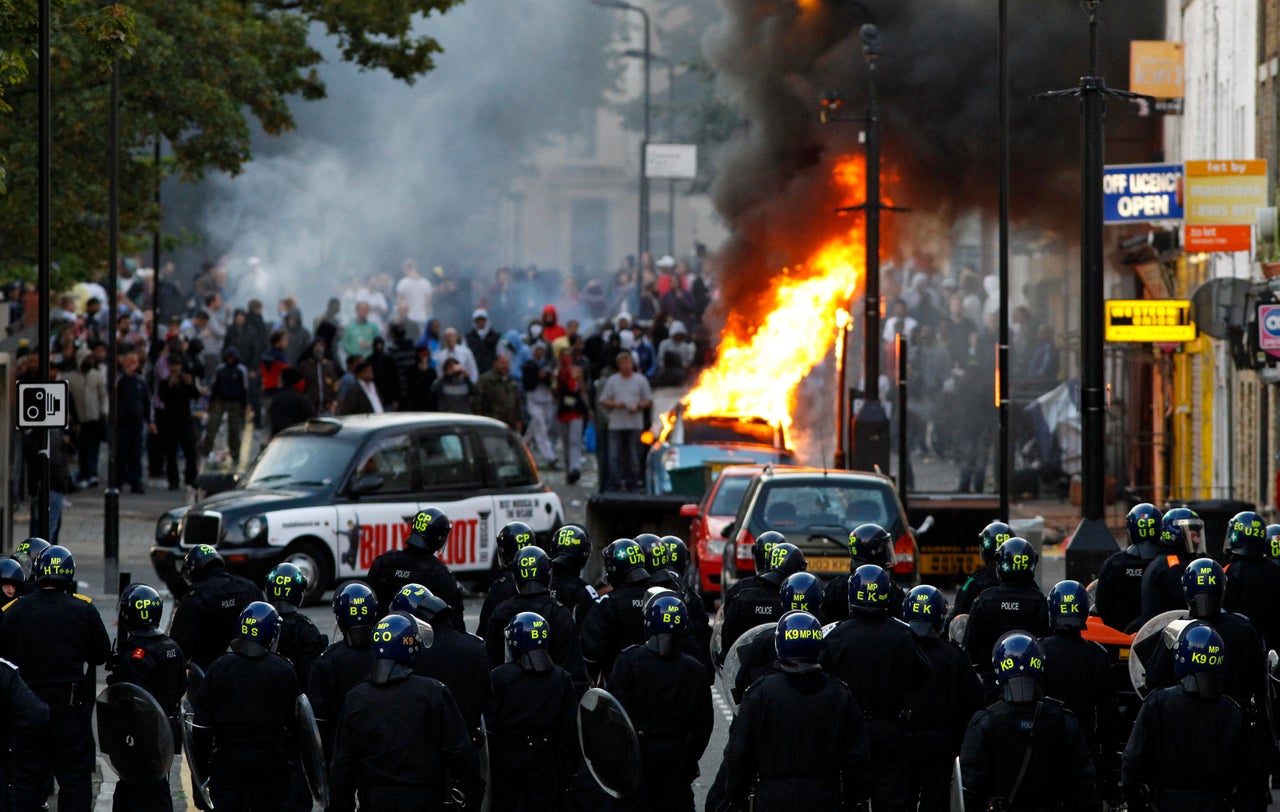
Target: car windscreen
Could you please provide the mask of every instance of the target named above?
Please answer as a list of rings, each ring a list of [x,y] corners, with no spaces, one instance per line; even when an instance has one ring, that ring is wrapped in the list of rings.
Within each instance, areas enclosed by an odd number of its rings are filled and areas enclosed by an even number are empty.
[[[805,532],[813,528],[843,528],[846,534],[862,523],[873,522],[879,524],[896,537],[906,530],[890,490],[886,486],[828,479],[796,482],[775,481],[766,485],[754,514],[761,523],[761,530],[776,530],[785,534]]]
[[[733,477],[725,477],[718,487],[707,515],[716,516],[736,516],[744,495],[751,481],[751,476],[735,476]]]
[[[332,436],[321,436],[302,434],[284,434],[272,439],[240,482],[240,488],[271,487],[298,487],[317,488],[328,487],[340,481],[351,461],[355,449],[352,441]]]
[[[724,418],[684,418],[683,423],[683,442],[689,444],[742,443],[759,444],[769,446],[775,446],[775,428],[767,422],[754,419]]]

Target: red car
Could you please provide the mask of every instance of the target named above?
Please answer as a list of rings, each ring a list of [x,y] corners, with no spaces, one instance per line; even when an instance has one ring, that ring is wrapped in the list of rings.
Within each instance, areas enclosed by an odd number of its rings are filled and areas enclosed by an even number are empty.
[[[700,503],[683,505],[680,516],[690,518],[689,546],[694,565],[690,573],[696,573],[699,588],[709,611],[713,611],[721,592],[721,574],[723,549],[728,542],[724,532],[733,522],[752,478],[764,469],[764,465],[738,465],[724,467]]]

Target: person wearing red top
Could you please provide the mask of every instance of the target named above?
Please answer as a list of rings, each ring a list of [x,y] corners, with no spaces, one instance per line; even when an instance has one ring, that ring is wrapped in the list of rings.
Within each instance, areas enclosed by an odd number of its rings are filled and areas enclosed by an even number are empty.
[[[543,327],[541,339],[549,344],[566,334],[565,328],[558,323],[558,316],[557,311],[554,305],[546,305],[543,310],[541,319]]]
[[[570,348],[559,356],[555,384],[556,406],[556,417],[559,427],[563,459],[569,485],[579,481],[582,466],[584,422],[590,415],[589,364],[583,353],[585,343],[581,336],[576,336]]]

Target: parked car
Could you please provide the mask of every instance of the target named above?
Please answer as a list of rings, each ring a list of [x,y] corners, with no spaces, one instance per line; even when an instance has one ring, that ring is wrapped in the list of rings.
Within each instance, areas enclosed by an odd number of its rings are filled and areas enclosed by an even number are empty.
[[[900,583],[914,585],[918,580],[918,546],[892,480],[877,473],[769,466],[751,479],[733,524],[728,528],[734,541],[722,550],[721,589],[726,590],[743,575],[754,572],[753,545],[758,535],[769,530],[778,531],[805,553],[809,571],[822,578],[848,570],[848,535],[856,526],[870,521],[882,525],[895,540],[896,563],[892,575]]]
[[[732,525],[752,477],[761,472],[764,467],[756,465],[735,465],[722,469],[709,490],[699,503],[683,505],[681,515],[691,520],[688,535],[688,545],[691,552],[693,566],[689,568],[688,577],[695,580],[709,611],[713,609],[721,594],[720,586],[723,551],[729,540],[725,532]]]
[[[739,464],[794,463],[794,456],[782,426],[759,417],[719,415],[692,418],[684,416],[682,406],[677,408],[663,416],[661,433],[652,441],[646,460],[646,489],[649,494],[679,493],[702,494],[706,488],[705,476],[709,466],[718,467]]]
[[[499,421],[464,414],[398,413],[309,420],[274,437],[234,488],[195,504],[172,509],[159,518],[151,558],[156,572],[176,596],[186,590],[180,575],[181,561],[190,547],[204,543],[218,548],[229,569],[260,583],[273,566],[285,560],[298,565],[310,579],[309,601],[343,580],[363,577],[378,554],[403,546],[413,515],[426,507],[440,508],[453,521],[450,537],[438,556],[455,572],[486,573],[496,568],[495,533],[508,521],[519,520],[530,524],[545,547],[565,515],[559,497],[541,482],[529,452],[517,436]]]

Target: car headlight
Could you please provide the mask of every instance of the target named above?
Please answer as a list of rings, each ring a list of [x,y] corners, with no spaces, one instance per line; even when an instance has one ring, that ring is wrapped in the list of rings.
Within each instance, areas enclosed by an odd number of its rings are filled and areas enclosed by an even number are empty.
[[[253,516],[246,520],[243,526],[245,534],[246,540],[252,540],[264,535],[267,529],[267,521],[265,517],[261,516]]]
[[[158,520],[156,528],[156,539],[160,541],[178,538],[180,522],[178,517],[170,514],[165,514]]]

